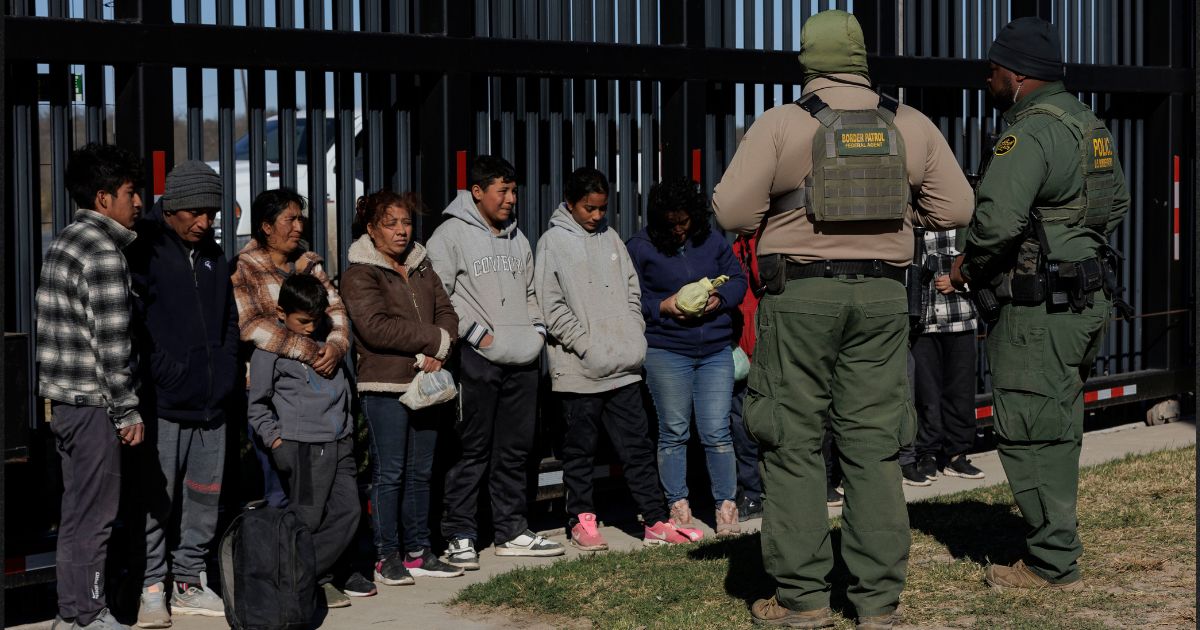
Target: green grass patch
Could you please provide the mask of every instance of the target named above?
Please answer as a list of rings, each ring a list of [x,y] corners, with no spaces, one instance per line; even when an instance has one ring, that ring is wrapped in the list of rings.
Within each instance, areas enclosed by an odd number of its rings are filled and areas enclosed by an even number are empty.
[[[1009,563],[1022,556],[1024,527],[1006,483],[909,504],[913,539],[907,585],[901,599],[904,624],[920,627],[1021,628],[1195,627],[1196,552],[1195,447],[1128,457],[1082,471],[1078,517],[1085,550],[1081,563],[1087,588],[1078,592],[996,594],[983,583],[983,567],[990,561]],[[507,573],[464,589],[454,601],[478,613],[497,608],[551,619],[554,625],[606,628],[750,628],[749,602],[772,594],[773,584],[763,571],[758,534],[694,545],[600,554]],[[852,611],[844,597],[846,574],[840,563],[831,577],[839,628],[853,628]],[[830,519],[835,543],[839,536],[837,519]]]

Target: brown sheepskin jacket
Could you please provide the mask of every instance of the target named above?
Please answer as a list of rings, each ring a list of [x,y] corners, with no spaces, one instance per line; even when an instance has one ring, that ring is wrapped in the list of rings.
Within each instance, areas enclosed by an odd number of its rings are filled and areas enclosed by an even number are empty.
[[[408,280],[394,270],[384,255],[376,249],[369,236],[363,235],[349,249],[349,266],[341,277],[342,297],[347,307],[354,330],[356,343],[358,387],[359,393],[404,392],[416,374],[415,357],[418,353],[444,361],[457,337],[458,318],[441,281],[435,273],[422,245],[414,242],[405,260]]]

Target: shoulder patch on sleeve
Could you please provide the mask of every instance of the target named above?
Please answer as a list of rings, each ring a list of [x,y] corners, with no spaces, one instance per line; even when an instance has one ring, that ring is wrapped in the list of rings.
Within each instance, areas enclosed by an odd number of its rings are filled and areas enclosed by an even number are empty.
[[[1012,150],[1017,144],[1017,137],[1011,133],[1006,135],[995,144],[994,153],[997,156],[1003,156]]]

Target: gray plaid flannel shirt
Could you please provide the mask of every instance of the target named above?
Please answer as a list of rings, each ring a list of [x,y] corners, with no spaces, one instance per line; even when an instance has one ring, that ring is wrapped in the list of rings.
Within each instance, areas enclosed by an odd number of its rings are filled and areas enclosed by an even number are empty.
[[[922,331],[923,334],[973,331],[977,328],[976,313],[973,305],[964,292],[957,291],[946,296],[935,289],[932,282],[928,285],[929,296],[925,322],[929,322]],[[924,249],[922,265],[925,257],[936,254],[938,262],[938,275],[948,274],[953,260],[960,252],[955,247],[957,230],[939,231],[927,231],[924,236]]]
[[[135,240],[137,234],[94,210],[82,209],[75,213],[73,222],[56,237],[45,254],[36,299],[36,338],[40,396],[72,405],[105,408],[118,429],[141,423],[132,364],[130,272],[122,250]]]

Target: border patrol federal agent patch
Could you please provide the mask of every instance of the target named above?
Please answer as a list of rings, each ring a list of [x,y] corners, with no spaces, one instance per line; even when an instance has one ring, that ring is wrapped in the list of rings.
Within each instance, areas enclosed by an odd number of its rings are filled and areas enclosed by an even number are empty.
[[[1017,145],[1017,139],[1013,134],[1008,134],[999,140],[996,144],[994,150],[994,154],[997,156],[1003,156],[1012,150]]]
[[[874,127],[868,128],[860,127],[858,128],[843,128],[836,131],[837,154],[841,156],[854,155],[887,155],[891,152],[888,129],[883,127]]]

